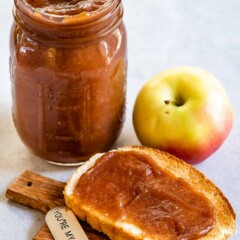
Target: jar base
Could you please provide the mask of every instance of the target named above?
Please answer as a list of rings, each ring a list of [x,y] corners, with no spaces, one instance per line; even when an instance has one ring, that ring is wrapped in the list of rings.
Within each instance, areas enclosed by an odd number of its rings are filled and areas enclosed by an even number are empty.
[[[37,157],[42,161],[48,163],[52,165],[66,167],[72,167],[81,166],[91,158],[94,154],[94,153],[88,156],[81,157],[75,158],[64,159],[59,156],[60,155],[56,156],[55,154],[49,154],[51,153],[45,154],[39,151],[33,150],[32,148],[28,147],[28,149],[31,153]]]
[[[43,161],[44,161],[52,165],[65,167],[69,167],[82,166],[85,162],[70,163],[61,163],[48,160],[43,159]]]

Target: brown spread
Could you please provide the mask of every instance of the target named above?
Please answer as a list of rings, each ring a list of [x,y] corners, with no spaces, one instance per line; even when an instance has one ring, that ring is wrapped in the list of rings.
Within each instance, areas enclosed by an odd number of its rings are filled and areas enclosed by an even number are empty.
[[[93,209],[98,209],[102,215],[107,215],[114,221],[122,221],[132,223],[143,231],[143,234],[149,236],[167,236],[164,239],[190,240],[197,239],[205,235],[214,227],[215,221],[215,212],[214,208],[208,199],[182,179],[174,177],[171,173],[158,167],[148,156],[134,152],[112,152],[104,155],[97,161],[94,167],[81,176],[74,193],[77,198],[82,204],[86,204],[93,207]]]
[[[25,2],[37,11],[41,12],[42,13],[48,13],[58,15],[74,15],[79,14],[82,12],[92,12],[104,7],[109,1],[110,0],[91,0],[93,1],[85,0],[72,0],[68,1],[64,0],[36,0],[38,1],[32,0],[24,0]]]

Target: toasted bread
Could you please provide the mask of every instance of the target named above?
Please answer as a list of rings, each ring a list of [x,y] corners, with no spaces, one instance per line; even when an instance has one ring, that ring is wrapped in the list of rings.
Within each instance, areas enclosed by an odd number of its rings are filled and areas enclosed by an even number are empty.
[[[112,151],[125,152],[136,152],[151,158],[157,168],[168,171],[177,179],[182,179],[191,185],[195,189],[207,198],[211,203],[215,211],[215,225],[207,234],[197,239],[203,240],[223,240],[228,238],[233,235],[235,228],[235,214],[229,202],[222,192],[208,179],[200,172],[190,165],[187,164],[183,161],[165,152],[154,149],[143,147],[125,147]],[[67,184],[64,191],[65,200],[68,207],[71,208],[79,219],[87,221],[93,228],[108,235],[111,240],[129,240],[133,239],[156,240],[170,239],[160,235],[152,237],[145,234],[143,229],[141,229],[133,223],[125,222],[123,221],[119,222],[112,219],[110,215],[105,215],[96,207],[85,205],[80,203],[74,193],[74,191],[78,183],[81,176],[89,170],[93,168],[97,160],[105,154],[96,154],[88,161],[83,165],[77,169]]]

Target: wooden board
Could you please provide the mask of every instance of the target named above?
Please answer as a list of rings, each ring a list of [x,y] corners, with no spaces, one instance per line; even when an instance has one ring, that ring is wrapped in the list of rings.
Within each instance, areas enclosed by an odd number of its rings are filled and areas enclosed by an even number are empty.
[[[54,180],[29,171],[25,171],[10,185],[6,192],[6,197],[11,200],[40,211],[46,213],[52,208],[65,205],[63,194],[65,183]],[[89,239],[90,240],[109,240],[109,238],[102,234],[92,229],[91,226],[84,222],[80,222]],[[35,234],[33,240],[54,240],[46,224]]]

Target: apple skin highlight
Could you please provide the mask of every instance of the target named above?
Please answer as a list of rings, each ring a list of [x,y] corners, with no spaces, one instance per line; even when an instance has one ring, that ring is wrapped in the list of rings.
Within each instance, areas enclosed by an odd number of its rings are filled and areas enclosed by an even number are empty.
[[[205,160],[217,150],[223,143],[229,134],[231,130],[233,122],[233,113],[231,104],[225,91],[218,80],[212,75],[204,70],[193,67],[178,67],[161,73],[146,83],[139,93],[135,103],[133,114],[133,125],[140,142],[144,145],[166,151],[178,157],[191,164],[196,164]]]

